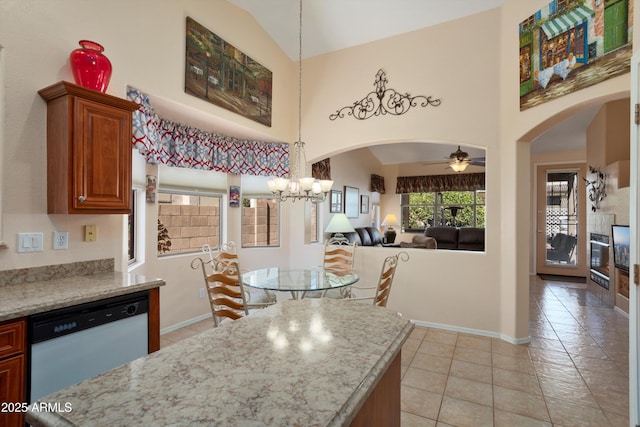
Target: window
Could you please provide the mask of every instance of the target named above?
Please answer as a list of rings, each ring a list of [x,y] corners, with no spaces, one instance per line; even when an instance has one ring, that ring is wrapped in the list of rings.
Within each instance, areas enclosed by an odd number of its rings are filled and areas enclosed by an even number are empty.
[[[157,252],[158,256],[172,255],[182,253],[199,252],[204,244],[208,244],[212,247],[216,247],[220,244],[221,221],[221,195],[210,193],[197,193],[158,189],[158,245]]]
[[[270,198],[242,198],[242,247],[279,247],[279,217],[280,213],[278,200]]]
[[[401,194],[402,228],[404,232],[412,232],[423,231],[426,227],[437,225],[485,227],[485,189],[475,191],[451,191]]]
[[[131,206],[132,204],[131,212],[128,216],[128,264],[136,263],[136,206],[137,202],[136,198],[137,194],[137,190],[133,188],[131,198]]]

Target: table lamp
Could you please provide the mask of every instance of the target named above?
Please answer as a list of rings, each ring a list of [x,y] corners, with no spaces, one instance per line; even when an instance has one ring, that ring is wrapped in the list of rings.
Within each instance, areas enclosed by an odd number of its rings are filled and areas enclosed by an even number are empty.
[[[349,243],[349,239],[342,234],[355,231],[349,220],[344,213],[338,213],[333,216],[325,230],[326,233],[333,233],[332,237],[330,238],[330,242],[341,243]]]
[[[382,226],[386,226],[388,227],[384,234],[387,243],[394,243],[396,236],[396,232],[393,228],[393,226],[400,226],[399,222],[397,218],[394,214],[388,214],[386,216],[381,224]]]

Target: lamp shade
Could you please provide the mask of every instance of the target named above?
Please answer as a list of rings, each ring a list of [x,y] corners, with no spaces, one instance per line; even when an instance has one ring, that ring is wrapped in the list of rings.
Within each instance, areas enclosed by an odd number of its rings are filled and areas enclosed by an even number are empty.
[[[325,230],[326,233],[340,233],[355,232],[355,230],[348,219],[344,213],[338,213],[333,216]]]
[[[391,227],[395,226],[399,226],[400,224],[397,218],[394,214],[388,214],[384,219],[382,223],[380,224],[383,226],[387,226]]]

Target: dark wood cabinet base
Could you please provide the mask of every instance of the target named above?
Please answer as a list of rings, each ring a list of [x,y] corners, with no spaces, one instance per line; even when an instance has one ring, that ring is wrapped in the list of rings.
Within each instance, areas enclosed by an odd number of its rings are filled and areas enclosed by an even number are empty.
[[[387,370],[380,380],[351,423],[350,427],[400,427],[401,415],[401,350],[391,363]]]

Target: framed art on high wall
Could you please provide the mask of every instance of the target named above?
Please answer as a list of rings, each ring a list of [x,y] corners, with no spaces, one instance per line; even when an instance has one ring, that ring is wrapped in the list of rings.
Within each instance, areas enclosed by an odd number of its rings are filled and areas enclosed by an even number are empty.
[[[271,127],[272,89],[272,72],[268,69],[214,33],[191,18],[187,16],[186,29],[185,92],[206,101],[267,126]]]
[[[344,212],[348,218],[357,218],[359,215],[359,189],[354,187],[344,186],[344,193],[345,197],[344,204]]]

